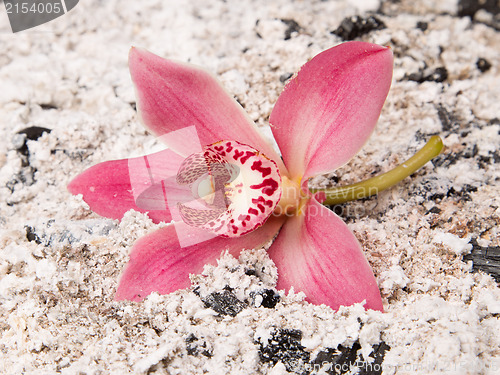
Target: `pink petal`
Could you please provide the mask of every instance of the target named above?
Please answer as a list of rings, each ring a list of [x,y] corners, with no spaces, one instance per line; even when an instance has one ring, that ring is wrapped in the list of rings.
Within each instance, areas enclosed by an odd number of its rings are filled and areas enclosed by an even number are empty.
[[[200,68],[191,65],[163,59],[145,50],[132,48],[129,57],[129,65],[132,78],[135,85],[139,111],[143,122],[152,132],[158,136],[172,149],[182,154],[182,144],[175,140],[179,137],[164,137],[166,134],[177,131],[189,126],[195,127],[202,146],[214,143],[223,140],[234,140],[254,147],[279,164],[280,170],[284,170],[283,163],[270,144],[265,141],[259,133],[256,126],[237,103],[223,88],[211,74]]]
[[[330,171],[344,164],[358,151],[368,138],[376,124],[391,83],[393,59],[391,49],[363,42],[346,42],[323,52],[304,65],[298,73],[286,86],[279,98],[270,117],[273,133],[281,150],[283,158],[292,178],[309,177]]]
[[[166,221],[171,221],[171,216],[165,203],[163,192],[151,188],[155,182],[159,183],[161,179],[176,174],[178,166],[183,159],[170,150],[166,150],[143,157],[110,161],[98,164],[86,170],[71,181],[67,188],[73,195],[82,194],[84,199],[93,211],[100,215],[114,219],[121,219],[125,213],[131,209],[145,213],[155,222]],[[150,203],[154,198],[158,202],[155,207]],[[154,191],[162,196],[154,196]],[[140,166],[148,164],[149,168]]]
[[[290,218],[285,224],[269,250],[269,254],[278,268],[278,288],[287,290],[293,286],[295,291],[301,291],[305,293],[309,302],[316,304],[325,304],[336,310],[342,305],[347,306],[366,300],[365,308],[383,311],[382,302],[375,278],[358,242],[346,225],[339,217],[312,198],[304,209],[305,214]]]
[[[238,256],[242,249],[251,249],[260,247],[273,238],[283,223],[283,218],[271,218],[264,226],[244,236],[232,239],[217,237],[185,247],[180,247],[175,230],[173,225],[160,229],[140,239],[131,250],[130,260],[123,273],[119,283],[115,297],[116,300],[125,300],[140,301],[153,292],[165,294],[190,286],[189,274],[202,272],[204,264],[214,264],[223,251],[227,250],[234,256]]]

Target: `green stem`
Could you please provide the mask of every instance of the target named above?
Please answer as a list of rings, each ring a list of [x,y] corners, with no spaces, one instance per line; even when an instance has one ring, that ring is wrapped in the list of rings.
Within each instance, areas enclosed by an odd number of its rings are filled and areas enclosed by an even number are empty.
[[[365,198],[376,194],[396,184],[405,178],[409,176],[435,157],[439,155],[443,147],[442,139],[438,136],[433,136],[422,149],[418,151],[415,155],[402,164],[391,170],[383,174],[355,184],[339,187],[323,189],[311,189],[312,194],[321,192],[326,193],[326,199],[322,204],[329,205],[335,205],[358,199]]]

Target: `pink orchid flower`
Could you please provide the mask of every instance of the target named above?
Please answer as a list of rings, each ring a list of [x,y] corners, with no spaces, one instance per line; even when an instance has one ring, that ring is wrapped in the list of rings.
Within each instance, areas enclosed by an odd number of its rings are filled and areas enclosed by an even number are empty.
[[[356,238],[341,219],[318,201],[318,197],[307,190],[307,182],[310,177],[332,171],[350,160],[369,137],[377,121],[391,84],[393,59],[391,49],[363,42],[348,42],[324,51],[305,64],[288,83],[279,98],[270,117],[271,129],[281,152],[281,157],[259,133],[255,125],[233,98],[229,96],[212,75],[197,67],[163,59],[147,51],[132,48],[129,59],[130,70],[137,94],[137,105],[142,121],[149,130],[167,144],[168,149],[145,157],[104,162],[85,171],[74,179],[68,187],[71,193],[80,195],[97,214],[119,220],[130,209],[146,212],[154,222],[169,221],[180,216],[187,226],[187,237],[192,241],[186,245],[180,245],[180,235],[174,225],[169,225],[140,239],[132,248],[129,262],[121,277],[115,299],[139,301],[154,291],[164,294],[190,286],[189,273],[201,273],[204,264],[213,264],[224,249],[236,257],[244,249],[259,248],[277,236],[267,252],[278,268],[278,289],[302,291],[310,303],[328,305],[334,309],[366,301],[365,308],[383,310],[382,302],[375,278]],[[131,175],[145,165],[149,178],[164,181],[167,176],[177,176],[177,182],[192,189],[193,182],[203,173],[198,170],[202,164],[222,167],[222,175],[227,166],[237,166],[242,180],[225,181],[220,189],[211,186],[210,210],[201,210],[182,204],[147,207],[149,200],[157,201],[159,194],[165,203],[169,194],[175,194],[162,183],[149,190],[151,183],[135,184]],[[194,127],[202,147],[201,153],[190,155],[186,151],[192,139],[178,134],[189,127]]]

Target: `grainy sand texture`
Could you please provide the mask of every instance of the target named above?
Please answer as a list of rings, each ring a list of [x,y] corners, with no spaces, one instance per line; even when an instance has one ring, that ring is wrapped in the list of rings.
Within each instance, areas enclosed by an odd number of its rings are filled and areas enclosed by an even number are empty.
[[[494,266],[484,267],[472,254],[499,252],[500,20],[498,2],[444,0],[278,1],[154,1],[82,0],[71,12],[47,24],[12,34],[4,6],[0,6],[0,372],[4,374],[343,374],[498,374],[500,370],[500,296]],[[371,198],[334,207],[360,241],[382,292],[385,313],[366,311],[360,304],[337,311],[304,302],[304,294],[275,290],[278,271],[263,249],[247,249],[238,260],[222,252],[218,265],[206,266],[203,275],[192,275],[192,287],[163,297],[155,293],[142,302],[114,302],[114,293],[132,245],[138,238],[168,224],[153,224],[146,215],[129,210],[121,222],[100,217],[78,196],[73,196],[65,189],[69,181],[88,167],[103,161],[142,155],[162,148],[160,141],[145,131],[136,113],[135,96],[126,61],[131,45],[145,48],[159,55],[199,65],[211,70],[269,137],[268,119],[276,99],[291,75],[316,54],[351,38],[391,46],[395,57],[393,83],[374,134],[356,157],[340,169],[310,181],[315,187],[349,184],[389,170],[413,155],[432,135],[439,134],[445,143],[444,153],[393,188]]]

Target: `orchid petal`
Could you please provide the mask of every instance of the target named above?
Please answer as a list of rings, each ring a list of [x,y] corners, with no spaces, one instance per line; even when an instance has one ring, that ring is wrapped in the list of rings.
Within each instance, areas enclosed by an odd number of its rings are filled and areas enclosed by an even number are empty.
[[[180,247],[175,229],[173,225],[160,229],[140,239],[132,248],[129,262],[121,277],[115,297],[116,300],[125,300],[140,301],[153,292],[165,294],[190,286],[189,274],[201,273],[205,264],[214,264],[223,251],[227,250],[234,256],[238,256],[242,249],[248,249],[259,248],[273,238],[283,223],[283,219],[273,217],[262,227],[244,236],[236,238],[227,238],[217,237],[185,247]]]
[[[285,163],[293,180],[302,176],[306,178],[333,170],[351,159],[366,141],[374,128],[389,90],[391,82],[393,61],[391,49],[364,42],[346,42],[321,53],[305,64],[295,77],[286,85],[275,106],[270,117],[273,133],[280,148]]]
[[[323,206],[314,199],[309,200],[302,214],[289,218],[281,230],[277,238],[269,250],[269,255],[278,268],[278,283],[277,288],[287,290],[293,286],[295,291],[301,291],[305,293],[308,301],[315,304],[325,304],[336,310],[342,305],[347,306],[366,300],[365,308],[377,310],[383,309],[379,290],[374,276],[357,240],[343,221],[335,214]]]
[[[172,149],[187,157],[179,147],[183,147],[181,142],[176,142],[176,138],[168,135],[189,126],[194,126],[202,145],[212,144],[224,139],[238,141],[257,149],[276,162],[281,170],[285,170],[282,161],[269,143],[265,141],[258,131],[256,126],[243,110],[210,73],[192,65],[163,59],[145,50],[132,48],[129,57],[129,65],[132,78],[136,89],[137,105],[141,118],[146,127],[155,134]]]
[[[168,149],[154,154],[136,158],[109,161],[98,164],[86,170],[71,181],[67,189],[74,195],[81,194],[91,209],[99,215],[114,219],[121,219],[125,213],[131,209],[147,214],[154,222],[171,221],[171,216],[164,198],[164,192],[157,188],[162,179],[175,175],[183,158]]]

